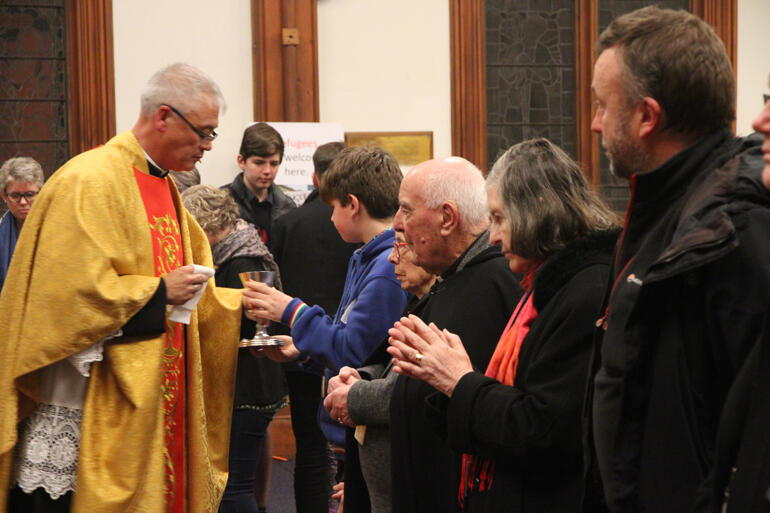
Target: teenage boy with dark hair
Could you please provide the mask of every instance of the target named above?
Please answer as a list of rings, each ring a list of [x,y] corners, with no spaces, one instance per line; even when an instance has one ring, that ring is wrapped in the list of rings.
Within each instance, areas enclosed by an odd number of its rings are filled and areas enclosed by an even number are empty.
[[[285,346],[260,349],[254,352],[277,361],[311,360],[326,367],[326,378],[336,375],[342,366],[359,366],[386,335],[403,310],[407,297],[396,278],[393,265],[387,259],[395,240],[391,222],[398,207],[398,193],[402,174],[394,157],[381,149],[354,147],[342,151],[322,177],[320,187],[321,197],[333,207],[332,221],[343,240],[350,243],[363,242],[364,246],[354,252],[349,264],[342,298],[333,318],[327,315],[320,306],[310,306],[262,283],[248,282],[246,292],[247,316],[265,318],[285,324],[291,328],[291,337],[284,337]],[[339,422],[331,419],[325,409],[320,407],[321,428],[329,440],[340,445],[344,444],[346,428]]]
[[[283,214],[296,207],[295,202],[273,183],[282,160],[284,151],[284,142],[277,130],[265,123],[257,123],[248,127],[244,132],[237,160],[238,164],[242,171],[231,183],[223,186],[231,195],[239,206],[240,217],[253,224],[257,227],[266,245],[270,246],[270,238],[272,223]]]

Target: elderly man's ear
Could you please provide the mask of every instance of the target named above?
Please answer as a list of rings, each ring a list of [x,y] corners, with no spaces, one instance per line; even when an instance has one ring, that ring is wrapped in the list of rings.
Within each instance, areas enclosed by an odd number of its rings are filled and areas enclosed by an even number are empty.
[[[441,225],[440,229],[443,236],[449,235],[459,227],[460,219],[459,211],[454,203],[450,202],[444,202],[441,206]]]

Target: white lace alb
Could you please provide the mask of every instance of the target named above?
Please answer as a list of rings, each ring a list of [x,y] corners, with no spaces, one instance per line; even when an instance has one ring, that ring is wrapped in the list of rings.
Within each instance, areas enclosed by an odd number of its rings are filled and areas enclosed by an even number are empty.
[[[107,340],[121,336],[123,331],[119,330],[84,350],[41,370],[40,383],[40,401],[32,414],[21,423],[18,443],[16,448],[14,473],[16,483],[26,493],[31,493],[37,488],[42,488],[55,500],[69,491],[74,491],[78,457],[82,412],[92,362],[103,360],[103,343]]]

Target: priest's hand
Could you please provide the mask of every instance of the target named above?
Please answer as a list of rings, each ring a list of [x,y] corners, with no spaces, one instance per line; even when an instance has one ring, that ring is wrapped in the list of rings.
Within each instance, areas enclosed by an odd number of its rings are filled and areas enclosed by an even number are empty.
[[[243,304],[245,308],[255,316],[260,318],[267,319],[277,322],[280,322],[284,311],[293,298],[276,289],[263,283],[252,281],[247,281],[243,293]]]
[[[166,303],[170,305],[180,305],[191,299],[194,295],[203,285],[209,279],[205,274],[195,273],[193,265],[187,265],[178,268],[161,277],[164,282],[166,290]]]
[[[300,351],[295,346],[291,337],[286,335],[271,335],[271,337],[279,339],[284,342],[282,346],[252,347],[250,349],[251,354],[255,357],[260,358],[267,358],[280,363],[287,362],[292,362],[298,360],[301,355]]]

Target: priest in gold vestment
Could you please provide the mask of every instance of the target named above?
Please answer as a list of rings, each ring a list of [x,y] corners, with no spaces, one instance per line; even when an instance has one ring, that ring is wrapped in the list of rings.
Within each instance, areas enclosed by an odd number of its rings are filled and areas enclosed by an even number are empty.
[[[134,128],[115,137],[103,146],[74,157],[52,176],[27,218],[0,299],[0,511],[69,511],[83,513],[152,512],[216,512],[226,480],[228,445],[240,319],[241,291],[219,288],[195,265],[213,266],[207,236],[182,206],[168,170],[189,171],[211,146],[224,101],[217,85],[195,67],[174,63],[153,75],[142,95],[140,116]],[[187,321],[173,322],[167,312],[200,295],[200,299]]]

